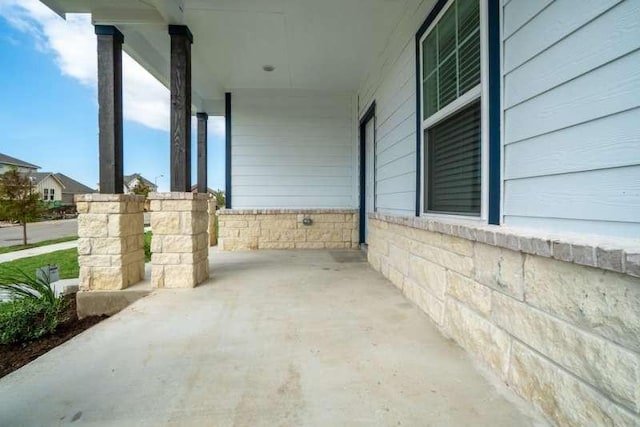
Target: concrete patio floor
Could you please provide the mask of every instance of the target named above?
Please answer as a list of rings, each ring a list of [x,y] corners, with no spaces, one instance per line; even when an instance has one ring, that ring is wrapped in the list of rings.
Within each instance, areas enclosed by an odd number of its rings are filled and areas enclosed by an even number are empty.
[[[508,389],[484,377],[462,350],[439,334],[430,321],[384,278],[370,268],[360,251],[263,251],[239,253],[212,253],[212,279],[194,290],[160,290],[13,373],[0,380],[0,426],[56,425],[60,424],[134,426],[189,425],[216,426],[335,426],[348,425],[513,426],[546,425]]]

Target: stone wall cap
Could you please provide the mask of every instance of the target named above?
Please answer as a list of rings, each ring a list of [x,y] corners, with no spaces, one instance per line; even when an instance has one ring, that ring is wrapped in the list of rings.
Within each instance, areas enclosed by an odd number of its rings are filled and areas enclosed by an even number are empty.
[[[425,217],[411,217],[376,212],[368,214],[369,218],[393,224],[445,234],[511,250],[573,263],[617,272],[640,278],[640,239],[613,238],[605,236],[594,235],[546,233],[535,230],[485,224],[474,221]]]
[[[259,215],[263,214],[267,215],[280,214],[357,214],[359,209],[329,208],[314,208],[292,209],[230,209],[224,208],[219,210],[218,211],[218,215]]]
[[[129,194],[110,194],[92,193],[90,194],[79,194],[74,196],[75,202],[144,202],[145,197],[141,195]]]
[[[211,197],[207,194],[187,192],[151,192],[148,196],[148,200],[207,200]]]

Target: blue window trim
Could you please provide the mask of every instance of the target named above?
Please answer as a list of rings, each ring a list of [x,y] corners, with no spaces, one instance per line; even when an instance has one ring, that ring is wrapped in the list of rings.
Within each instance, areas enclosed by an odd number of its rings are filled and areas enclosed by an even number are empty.
[[[501,159],[501,151],[500,128],[501,124],[500,85],[500,9],[499,0],[487,0],[488,6],[488,63],[489,109],[488,113],[489,133],[489,159],[488,220],[489,224],[500,225]],[[421,216],[421,207],[422,183],[421,179],[422,163],[421,143],[422,123],[420,112],[422,99],[421,89],[420,56],[420,39],[449,0],[438,0],[428,14],[415,36],[416,96],[416,185],[415,216]]]
[[[232,141],[231,132],[231,93],[226,91],[225,96],[225,206],[227,209],[231,209],[232,192],[231,191],[231,145]]]
[[[499,225],[501,215],[500,208],[501,202],[500,197],[501,191],[501,89],[500,50],[501,46],[500,39],[500,0],[488,0],[488,56],[489,74],[488,79],[489,93],[489,181],[488,220],[489,224]]]

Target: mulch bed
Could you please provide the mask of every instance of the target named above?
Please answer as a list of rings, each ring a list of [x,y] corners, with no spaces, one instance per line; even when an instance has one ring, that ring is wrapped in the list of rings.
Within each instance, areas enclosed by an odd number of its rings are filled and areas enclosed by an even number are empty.
[[[65,297],[67,301],[67,306],[65,314],[68,319],[67,321],[59,325],[54,333],[29,342],[4,345],[0,345],[0,378],[27,364],[57,346],[67,341],[76,335],[107,318],[109,316],[95,316],[89,317],[79,320],[77,316],[75,294],[71,294]]]

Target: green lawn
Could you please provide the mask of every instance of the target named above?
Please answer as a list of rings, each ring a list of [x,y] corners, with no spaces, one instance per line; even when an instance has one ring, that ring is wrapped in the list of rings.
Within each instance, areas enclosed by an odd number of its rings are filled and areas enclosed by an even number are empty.
[[[70,241],[77,240],[78,236],[71,236],[39,242],[25,245],[16,245],[5,247],[0,247],[0,254],[2,254],[16,251],[34,248],[53,244],[66,242]]]
[[[76,247],[71,249],[61,250],[49,253],[20,259],[0,264],[0,280],[8,276],[14,276],[15,270],[18,269],[30,275],[35,276],[35,272],[37,268],[51,264],[59,266],[60,279],[75,278],[79,276],[78,256]]]
[[[60,279],[75,278],[79,277],[78,255],[76,247],[71,249],[55,251],[50,253],[24,258],[0,264],[0,281],[8,275],[13,276],[12,271],[18,269],[30,275],[34,275],[37,268],[50,264],[59,266]],[[150,231],[145,233],[144,245],[145,253],[145,261],[149,262],[151,257],[150,246],[152,233]]]

